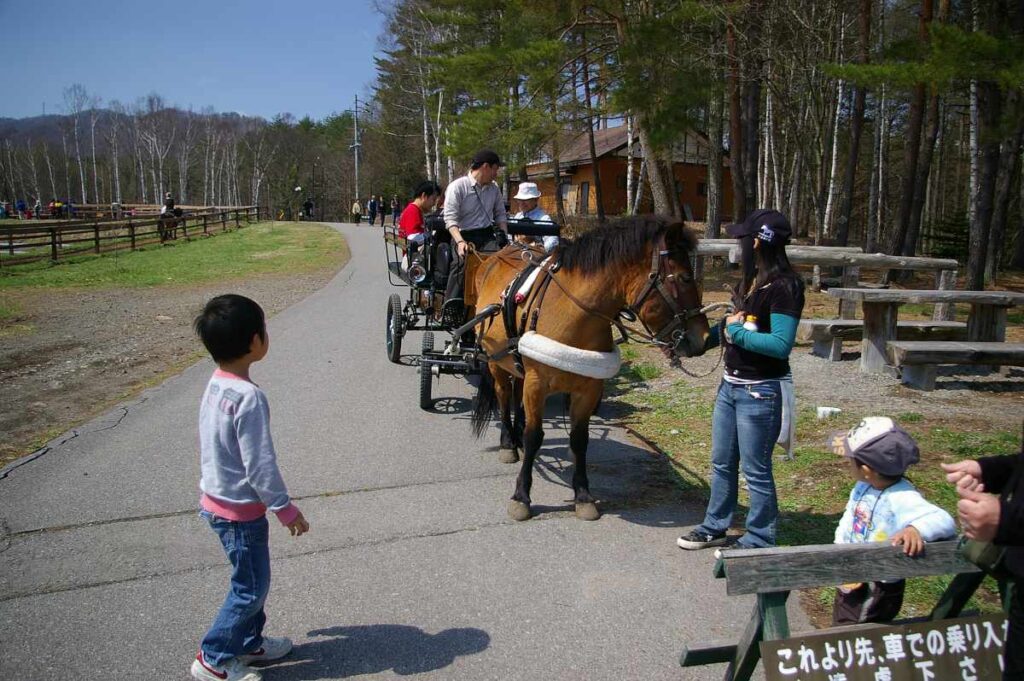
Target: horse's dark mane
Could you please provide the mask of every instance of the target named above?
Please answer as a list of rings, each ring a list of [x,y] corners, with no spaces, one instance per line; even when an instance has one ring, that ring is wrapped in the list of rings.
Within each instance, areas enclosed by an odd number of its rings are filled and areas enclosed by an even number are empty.
[[[566,270],[576,270],[584,274],[591,274],[609,267],[615,267],[634,262],[649,253],[649,244],[657,240],[666,230],[671,223],[664,218],[652,215],[644,215],[617,219],[586,232],[570,242],[563,242],[560,259],[562,268]],[[680,259],[697,248],[697,238],[690,230],[682,229],[684,253],[674,253]]]

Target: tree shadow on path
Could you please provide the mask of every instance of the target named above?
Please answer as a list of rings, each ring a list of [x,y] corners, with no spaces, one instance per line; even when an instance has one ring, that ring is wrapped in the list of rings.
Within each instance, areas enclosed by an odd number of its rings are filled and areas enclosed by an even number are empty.
[[[487,632],[476,628],[452,628],[432,635],[417,627],[405,625],[381,624],[377,625],[332,627],[309,632],[309,636],[324,638],[295,646],[291,655],[266,676],[271,679],[311,680],[329,678],[340,678],[391,671],[402,676],[428,672],[450,666],[458,656],[480,653],[488,647],[491,639]]]

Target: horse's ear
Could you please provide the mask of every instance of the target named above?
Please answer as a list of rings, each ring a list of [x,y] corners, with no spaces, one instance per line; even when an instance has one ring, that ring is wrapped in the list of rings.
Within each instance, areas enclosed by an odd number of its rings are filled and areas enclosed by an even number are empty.
[[[697,236],[692,232],[681,222],[672,222],[666,227],[665,238],[666,248],[671,252],[676,252],[683,251],[691,254],[696,248],[697,244]]]

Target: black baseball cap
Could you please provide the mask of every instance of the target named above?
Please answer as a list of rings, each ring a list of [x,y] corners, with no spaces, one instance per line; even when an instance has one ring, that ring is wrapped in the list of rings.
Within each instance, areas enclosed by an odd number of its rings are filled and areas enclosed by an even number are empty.
[[[501,166],[505,165],[501,160],[497,153],[489,149],[482,149],[475,154],[472,160],[472,165],[475,166],[486,164]]]
[[[874,416],[864,418],[858,425],[849,431],[835,433],[830,439],[830,446],[838,454],[855,459],[887,477],[901,477],[909,466],[920,460],[919,448],[912,436],[894,422],[891,418]]]
[[[748,236],[753,236],[767,243],[784,243],[788,242],[792,233],[792,228],[787,218],[779,211],[768,209],[759,209],[749,214],[743,222],[728,224],[725,229],[728,235],[737,238]]]

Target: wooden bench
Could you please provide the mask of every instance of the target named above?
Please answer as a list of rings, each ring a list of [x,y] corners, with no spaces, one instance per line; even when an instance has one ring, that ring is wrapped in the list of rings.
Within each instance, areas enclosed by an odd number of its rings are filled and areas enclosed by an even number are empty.
[[[812,354],[834,361],[841,360],[842,345],[843,341],[861,341],[863,337],[863,320],[853,319],[804,319],[799,322],[797,337],[800,341],[813,341]],[[967,324],[962,322],[938,320],[903,320],[897,322],[897,340],[923,340],[954,341],[967,339]]]
[[[684,667],[724,663],[728,664],[724,680],[750,680],[760,658],[759,642],[791,638],[785,603],[792,590],[836,585],[845,583],[900,579],[921,576],[951,574],[956,575],[929,615],[930,620],[950,619],[959,616],[968,600],[984,579],[985,573],[961,555],[959,541],[951,540],[927,544],[925,552],[916,558],[907,557],[900,547],[894,547],[885,542],[866,544],[833,544],[741,550],[723,550],[714,568],[714,576],[726,579],[727,595],[756,594],[757,600],[740,642],[684,647],[679,664]]]
[[[973,341],[968,342],[916,341],[895,340],[887,342],[886,347],[891,364],[899,368],[903,383],[922,390],[934,390],[936,380],[936,368],[939,364],[1006,366],[1024,366],[1024,343],[988,342]]]

